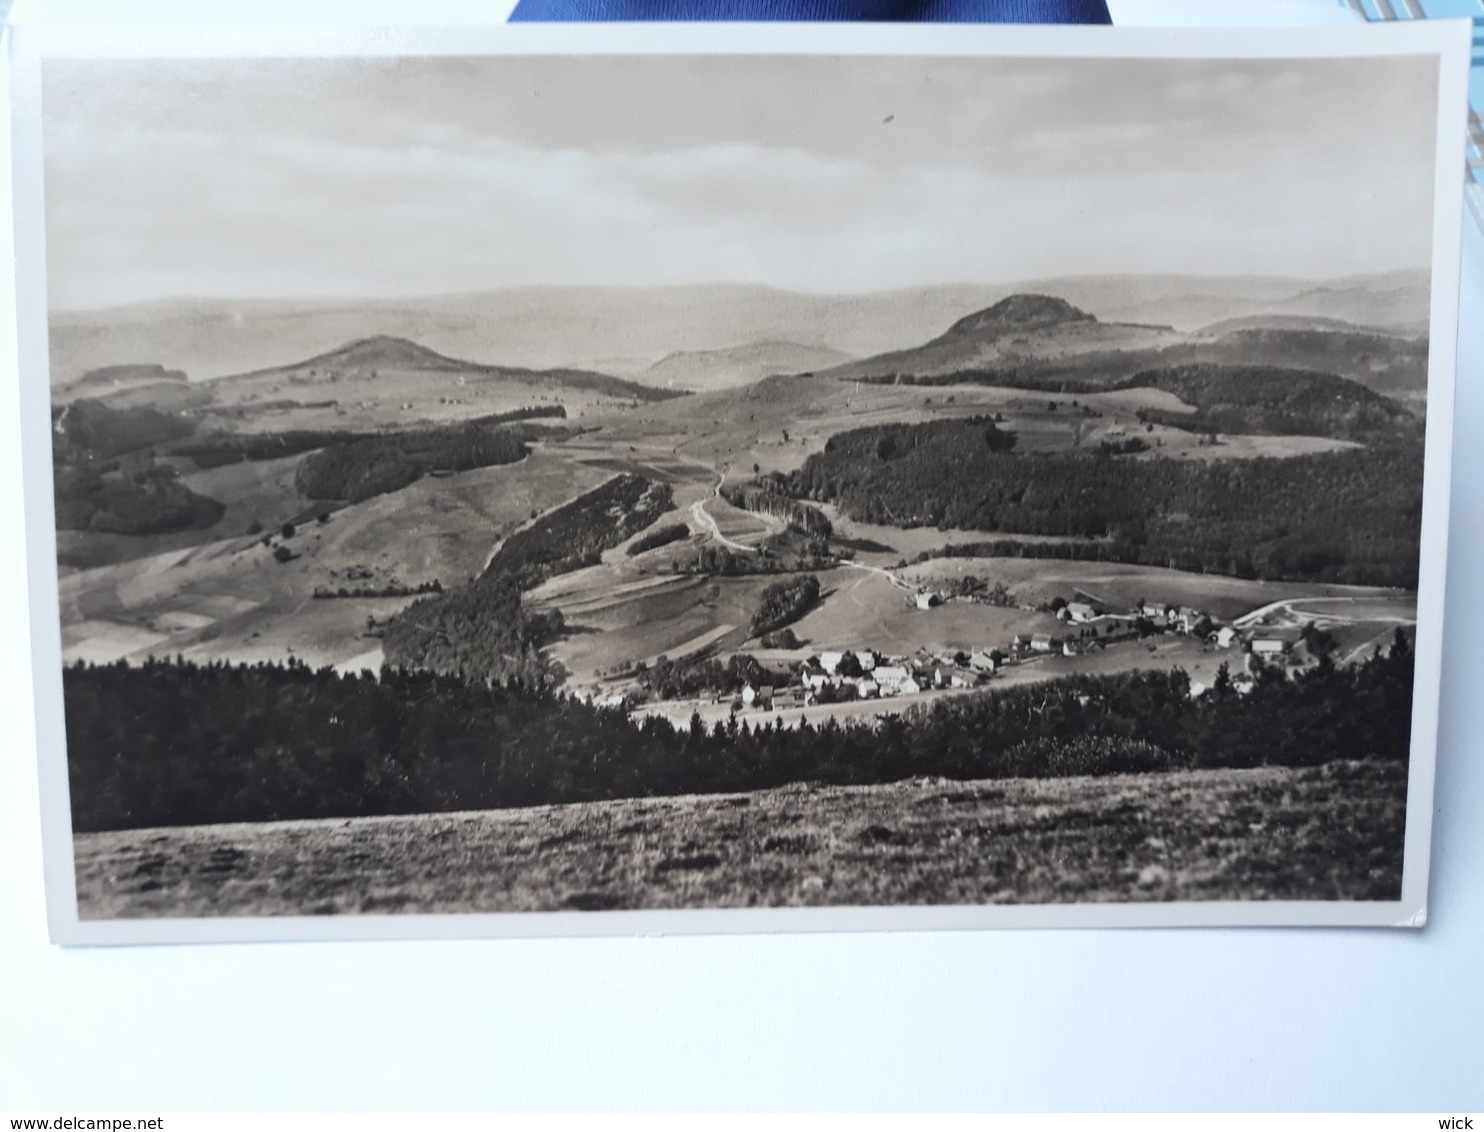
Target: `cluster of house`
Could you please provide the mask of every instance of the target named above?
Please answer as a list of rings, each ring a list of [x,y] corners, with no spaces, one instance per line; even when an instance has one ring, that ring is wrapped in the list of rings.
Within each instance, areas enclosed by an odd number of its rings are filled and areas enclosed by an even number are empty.
[[[969,688],[989,679],[1001,665],[1053,654],[1072,656],[1104,645],[1098,637],[1038,633],[1015,635],[1006,651],[982,648],[971,652],[924,652],[910,657],[886,656],[870,649],[823,651],[805,661],[798,670],[798,684],[784,689],[764,684],[744,686],[740,697],[744,707],[769,708],[781,697],[806,706],[824,700],[885,698],[933,689]],[[1202,638],[1219,649],[1243,648],[1243,669],[1233,677],[1238,691],[1249,691],[1252,684],[1248,674],[1260,663],[1281,662],[1302,649],[1303,629],[1258,625],[1245,629],[1219,624],[1207,614],[1189,607],[1146,603],[1127,613],[1110,613],[1092,601],[1076,600],[1057,606],[1056,617],[1069,625],[1118,624],[1132,632],[1142,619],[1156,632],[1173,632]],[[1201,695],[1205,687],[1197,685],[1194,694]]]
[[[931,688],[968,688],[991,675],[1004,658],[985,651],[963,654],[921,654],[911,657],[887,656],[870,649],[823,651],[804,662],[798,671],[798,684],[783,693],[768,685],[747,685],[740,694],[744,706],[770,707],[776,697],[785,694],[806,706],[827,699],[867,699],[912,694]]]

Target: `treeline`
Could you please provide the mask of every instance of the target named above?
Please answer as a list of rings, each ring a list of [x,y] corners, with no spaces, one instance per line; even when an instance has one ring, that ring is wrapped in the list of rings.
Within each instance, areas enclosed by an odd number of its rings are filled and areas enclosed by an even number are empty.
[[[750,635],[756,637],[773,632],[801,618],[819,601],[821,589],[819,580],[815,575],[809,574],[780,581],[769,585],[760,593],[759,604],[751,620]]]
[[[1401,390],[1426,386],[1426,343],[1376,335],[1285,331],[1239,331],[1218,340],[1154,350],[1097,350],[1056,358],[1022,359],[1010,365],[973,366],[942,374],[873,374],[848,379],[889,386],[990,386],[1072,396],[1160,386],[1161,375],[1216,374],[1215,380],[1237,384],[1249,377],[1271,384],[1279,403],[1264,415],[1259,402],[1239,389],[1233,389],[1233,432],[1254,432],[1278,419],[1280,434],[1329,435],[1331,426],[1348,433],[1358,423],[1364,433],[1369,421],[1385,429],[1395,408],[1407,413],[1402,404],[1376,405],[1376,386]],[[1348,405],[1324,405],[1323,397],[1332,393]],[[1358,414],[1352,414],[1349,405],[1359,405]]]
[[[714,658],[690,661],[659,658],[654,665],[636,671],[636,681],[645,692],[658,699],[669,700],[693,697],[707,693],[728,693],[740,691],[748,683],[759,685],[787,678],[775,676],[767,670],[754,658],[745,654],[735,654],[724,663]]]
[[[647,527],[672,508],[673,496],[669,485],[626,473],[615,477],[562,506],[548,512],[504,540],[487,566],[488,574],[506,574],[517,580],[521,589],[533,588],[550,577],[598,563],[603,552],[621,543]]]
[[[380,680],[290,664],[241,667],[150,663],[64,669],[64,693],[74,828],[78,831],[192,824],[463,810],[692,793],[747,791],[803,781],[868,785],[922,775],[967,779],[1156,772],[1189,768],[1316,765],[1340,759],[1407,759],[1412,701],[1412,656],[1400,633],[1388,653],[1343,670],[1324,662],[1291,680],[1266,669],[1249,695],[1239,695],[1225,678],[1194,701],[1182,670],[1079,677],[955,698],[870,724],[754,728],[734,718],[707,731],[696,717],[686,732],[658,719],[631,722],[623,713],[542,691],[482,684],[442,675],[384,669]]]
[[[1309,435],[1355,440],[1418,434],[1422,425],[1404,405],[1357,382],[1326,372],[1293,368],[1202,363],[1144,368],[1130,374],[1126,368],[1140,360],[1138,355],[1091,355],[1081,358],[1059,359],[1044,370],[1033,368],[975,369],[946,374],[922,376],[895,374],[860,378],[867,383],[935,386],[975,384],[1069,394],[1083,394],[1149,387],[1171,393],[1198,410],[1194,414],[1149,408],[1138,412],[1143,420],[1189,431],[1265,435]]]
[[[321,600],[359,598],[383,598],[442,594],[444,590],[440,580],[434,579],[414,586],[398,583],[391,583],[378,587],[351,587],[341,586],[333,588],[317,585],[312,594],[312,598]]]
[[[145,407],[119,409],[108,406],[97,400],[84,398],[52,409],[54,462],[69,465],[96,465],[128,453],[178,440],[191,434],[195,426],[187,419]]]
[[[743,510],[770,515],[783,521],[792,529],[809,537],[827,540],[833,533],[831,522],[818,508],[793,498],[784,492],[776,482],[767,479],[723,488],[721,494],[730,502]]]
[[[672,572],[708,576],[751,576],[801,572],[828,569],[838,566],[838,557],[833,554],[828,543],[815,539],[803,539],[795,534],[772,540],[758,547],[754,553],[735,552],[724,546],[707,544],[695,548],[693,554],[683,559],[671,559]]]
[[[517,682],[530,687],[541,687],[556,676],[541,648],[562,632],[565,623],[559,610],[539,615],[522,607],[519,587],[509,576],[488,574],[462,585],[419,600],[389,619],[383,639],[383,651],[387,665],[461,676],[471,681]]]
[[[521,436],[501,428],[468,423],[416,430],[334,444],[306,457],[296,470],[295,483],[301,494],[310,499],[357,502],[402,488],[427,474],[450,473],[515,462],[530,454]]]
[[[471,424],[488,426],[546,418],[566,419],[567,412],[564,406],[560,404],[531,406],[487,415],[471,420]]]
[[[1107,541],[1106,547],[1037,548],[1037,556],[1098,558],[1247,577],[1416,587],[1420,545],[1422,450],[1420,444],[1402,441],[1331,453],[1224,461],[1100,459],[1080,453],[1008,454],[986,445],[982,423],[944,420],[920,425],[870,427],[836,435],[790,479],[796,495],[834,502],[853,519],[902,527],[928,526]]]
[[[688,526],[683,523],[665,525],[633,541],[626,550],[626,555],[635,556],[668,544],[687,538],[690,532]]]
[[[270,433],[210,433],[195,435],[188,439],[167,445],[164,450],[167,454],[189,458],[197,467],[208,469],[235,463],[275,459],[300,454],[333,445],[374,438],[375,434],[358,433],[330,430],[288,430]]]
[[[79,399],[66,407],[53,407],[52,460],[55,519],[57,530],[88,530],[108,534],[148,535],[215,526],[225,512],[224,505],[179,483],[176,468],[156,462],[154,450],[191,433],[193,426],[184,419],[148,408],[115,409],[92,399]]]
[[[1359,441],[1421,431],[1421,422],[1400,403],[1352,381],[1329,374],[1264,366],[1248,367],[1207,364],[1165,368],[1142,372],[1119,384],[1121,388],[1147,387],[1169,392],[1198,410],[1193,414],[1149,408],[1138,411],[1140,419],[1194,432],[1264,435],[1307,435]]]
[[[104,477],[73,469],[57,469],[54,484],[56,528],[60,530],[89,530],[93,532],[139,536],[210,528],[221,520],[226,507],[215,499],[199,494],[170,478],[127,481],[116,476]]]

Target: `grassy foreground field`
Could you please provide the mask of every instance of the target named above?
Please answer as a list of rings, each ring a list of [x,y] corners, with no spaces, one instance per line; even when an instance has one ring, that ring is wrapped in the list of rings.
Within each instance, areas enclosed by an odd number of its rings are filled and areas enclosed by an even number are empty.
[[[983,782],[916,780],[877,787],[790,787],[744,795],[691,796],[455,814],[210,826],[78,835],[75,842],[79,914],[85,919],[191,916],[827,905],[1038,903],[1246,899],[1377,900],[1400,896],[1407,770],[1401,764],[1338,762],[1315,768],[1198,771],[1154,775]]]

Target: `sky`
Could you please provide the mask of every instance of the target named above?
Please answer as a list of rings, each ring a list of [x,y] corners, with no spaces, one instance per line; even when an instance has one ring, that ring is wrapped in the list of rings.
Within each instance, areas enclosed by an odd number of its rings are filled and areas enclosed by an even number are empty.
[[[1429,264],[1436,62],[1425,57],[1254,61],[585,56],[454,59],[48,60],[42,73],[49,306],[54,310],[94,309],[166,299],[381,299],[526,286],[751,283],[819,293],[848,293],[939,284],[1119,273],[1264,274],[1319,280]]]

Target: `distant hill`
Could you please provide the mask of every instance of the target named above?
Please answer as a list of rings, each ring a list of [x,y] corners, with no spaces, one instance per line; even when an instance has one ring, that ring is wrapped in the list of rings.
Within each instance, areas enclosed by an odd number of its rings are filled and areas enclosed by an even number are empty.
[[[1221,320],[1258,315],[1300,315],[1338,318],[1369,326],[1425,329],[1429,308],[1426,272],[1404,272],[1324,282],[1273,277],[1155,275],[1074,277],[1006,283],[959,283],[845,295],[804,294],[765,286],[725,285],[648,288],[549,287],[511,288],[468,294],[371,301],[182,300],[87,312],[54,312],[49,324],[54,384],[65,385],[92,369],[139,357],[157,359],[201,379],[287,366],[324,351],[326,344],[386,335],[411,340],[451,358],[497,358],[502,364],[536,370],[565,367],[623,375],[655,384],[643,371],[671,354],[732,349],[737,343],[782,342],[864,358],[922,343],[959,320],[1020,292],[1057,296],[1106,323],[1156,324],[1188,332]]]
[[[306,367],[361,370],[376,368],[404,371],[426,370],[444,372],[466,371],[479,368],[477,365],[449,358],[427,347],[406,339],[387,335],[377,335],[350,342],[340,348],[314,356],[292,367],[297,370]]]
[[[181,370],[169,369],[159,364],[114,364],[87,371],[58,391],[68,397],[83,397],[96,398],[136,389],[188,382],[188,375]]]
[[[1073,359],[1146,357],[1161,348],[1185,342],[1185,336],[1171,328],[1141,324],[1105,323],[1064,299],[1042,294],[1017,294],[957,320],[945,332],[918,346],[856,361],[827,372],[842,378],[876,378],[899,375],[921,378],[943,378],[972,372],[1011,375],[1066,369]],[[1129,374],[1144,366],[1133,364],[1126,370]]]
[[[759,341],[737,346],[711,350],[674,352],[648,367],[640,377],[643,381],[662,387],[689,390],[719,389],[748,384],[771,375],[797,373],[832,367],[850,361],[852,357],[845,352],[825,347],[778,341]]]
[[[1082,323],[1096,322],[1095,317],[1077,308],[1065,299],[1040,294],[1017,294],[1006,298],[985,309],[961,318],[951,326],[943,337],[947,339],[972,340],[996,340],[1006,335]]]
[[[956,321],[944,332],[918,346],[862,359],[828,370],[828,376],[856,380],[948,384],[963,381],[1071,391],[1109,387],[1142,371],[1180,365],[1277,368],[1335,375],[1399,400],[1416,402],[1426,396],[1427,341],[1320,316],[1248,316],[1218,323],[1199,333],[1185,333],[1168,326],[1102,321],[1063,298],[1036,293],[1012,296]]]
[[[281,380],[300,386],[326,385],[345,377],[370,378],[426,374],[456,374],[475,381],[500,381],[553,392],[576,390],[613,397],[649,402],[667,399],[681,393],[588,371],[569,369],[537,370],[453,359],[416,342],[390,335],[373,335],[288,365],[214,379],[207,383],[214,391]]]
[[[1383,334],[1393,336],[1408,336],[1406,329],[1391,327],[1368,327],[1347,320],[1317,316],[1273,314],[1260,314],[1222,320],[1200,328],[1200,335],[1215,337],[1238,331],[1318,331],[1323,332]]]

